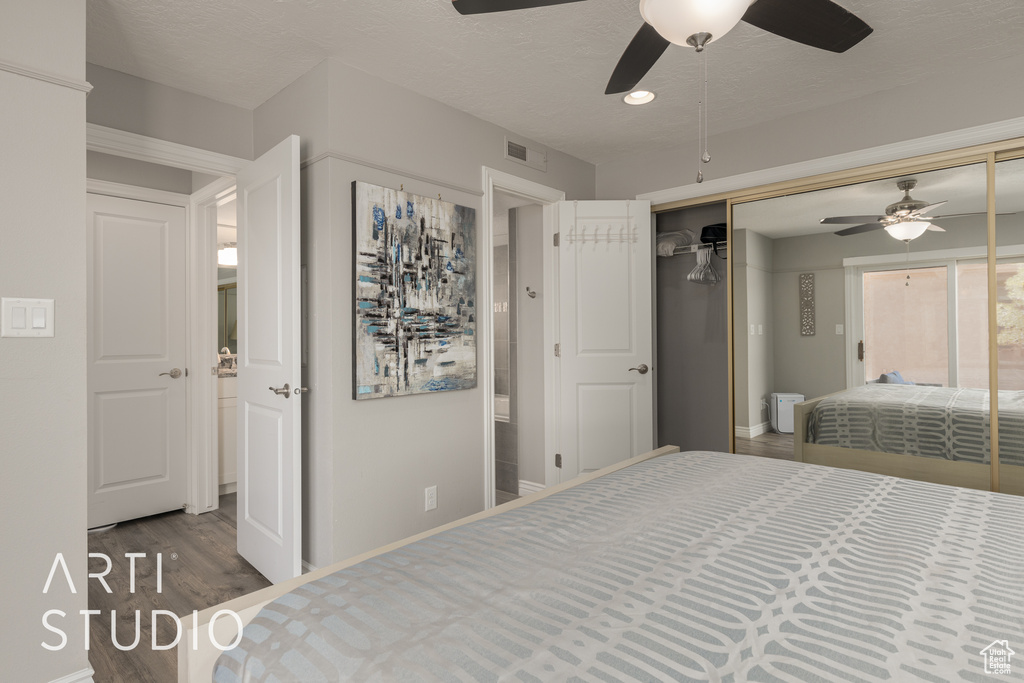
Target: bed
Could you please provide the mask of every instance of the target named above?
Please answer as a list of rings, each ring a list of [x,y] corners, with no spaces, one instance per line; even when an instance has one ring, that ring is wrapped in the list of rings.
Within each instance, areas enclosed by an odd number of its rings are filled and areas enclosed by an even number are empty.
[[[189,647],[190,632],[179,646],[179,678],[206,681],[428,680],[781,681],[986,681],[982,651],[998,640],[1024,648],[1024,498],[905,480],[857,471],[723,453],[662,451],[475,517],[201,613],[200,628],[217,609],[251,609],[241,642],[212,665]]]
[[[985,490],[991,487],[989,397],[988,390],[893,384],[867,384],[795,405],[794,455],[797,460]],[[1024,495],[1024,392],[999,391],[1000,491]]]

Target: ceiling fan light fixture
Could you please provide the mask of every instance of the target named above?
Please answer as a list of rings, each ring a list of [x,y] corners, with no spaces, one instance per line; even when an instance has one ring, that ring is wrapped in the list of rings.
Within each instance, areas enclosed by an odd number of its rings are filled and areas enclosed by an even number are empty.
[[[893,238],[903,241],[908,242],[921,236],[931,227],[930,223],[923,221],[904,221],[888,225],[884,228]]]
[[[624,102],[630,105],[637,106],[648,103],[654,100],[656,96],[654,92],[643,90],[638,90],[627,94],[624,98]]]
[[[687,45],[687,39],[696,34],[704,32],[711,35],[710,42],[722,37],[738,23],[751,3],[751,0],[640,0],[639,8],[644,20],[649,24],[664,38],[672,43],[683,46]]]

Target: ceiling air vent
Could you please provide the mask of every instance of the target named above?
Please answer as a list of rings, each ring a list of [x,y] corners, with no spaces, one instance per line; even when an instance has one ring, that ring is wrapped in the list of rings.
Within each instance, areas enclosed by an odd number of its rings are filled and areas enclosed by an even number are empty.
[[[505,158],[511,161],[523,164],[535,169],[546,172],[547,160],[545,152],[530,148],[525,145],[511,140],[505,137]]]

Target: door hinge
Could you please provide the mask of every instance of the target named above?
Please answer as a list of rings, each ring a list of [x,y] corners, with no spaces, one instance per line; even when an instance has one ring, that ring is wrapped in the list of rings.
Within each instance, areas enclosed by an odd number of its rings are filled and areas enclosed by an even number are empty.
[[[556,357],[560,357],[560,343],[556,343],[554,346],[554,356]]]
[[[864,358],[864,344],[863,340],[858,342],[858,360],[863,362]]]
[[[562,468],[562,456],[560,453],[556,453],[555,456],[555,464],[556,468]]]
[[[553,236],[553,246],[555,247],[559,247],[560,245],[560,233],[556,232]]]

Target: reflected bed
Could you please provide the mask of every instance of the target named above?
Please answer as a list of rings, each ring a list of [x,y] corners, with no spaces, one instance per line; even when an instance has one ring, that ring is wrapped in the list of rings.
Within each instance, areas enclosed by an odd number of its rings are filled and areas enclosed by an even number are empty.
[[[991,487],[990,453],[991,438],[988,390],[893,384],[868,384],[801,403],[795,407],[794,452],[797,460],[985,490]],[[1024,392],[999,391],[1000,491],[1024,494]]]

